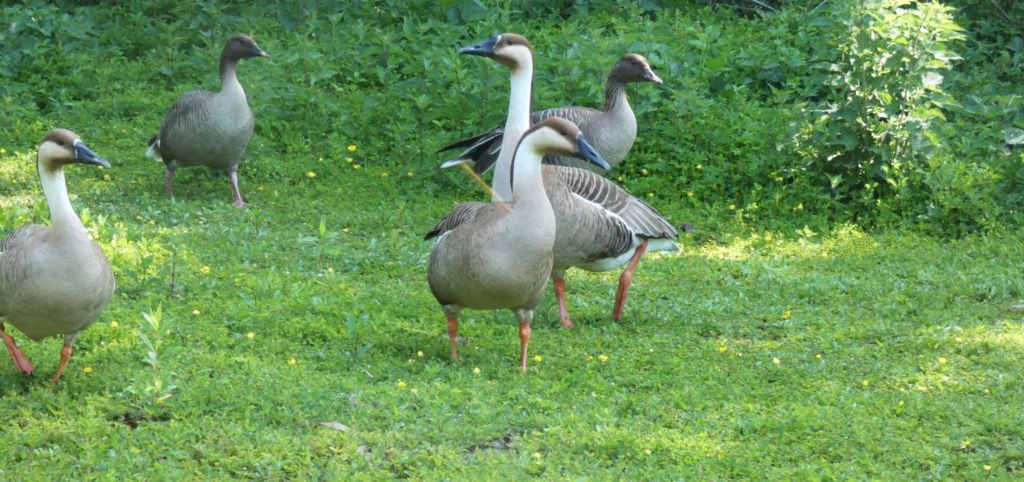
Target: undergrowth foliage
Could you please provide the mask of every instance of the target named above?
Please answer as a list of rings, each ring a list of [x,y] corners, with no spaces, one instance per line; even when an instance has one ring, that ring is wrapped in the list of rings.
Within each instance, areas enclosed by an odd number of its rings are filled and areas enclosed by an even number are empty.
[[[958,234],[1021,221],[1022,149],[1003,142],[1023,126],[1019,85],[1024,81],[1024,40],[1012,17],[1021,10],[1018,2],[994,2],[988,7],[902,0],[721,2],[526,2],[510,5],[471,0],[423,1],[367,0],[342,4],[307,1],[288,8],[209,1],[130,3],[115,7],[64,2],[29,1],[2,7],[0,76],[17,81],[0,83],[0,135],[27,148],[49,127],[68,124],[90,139],[114,136],[103,130],[103,118],[128,120],[127,132],[115,134],[124,142],[142,143],[158,128],[166,106],[185,90],[217,87],[213,66],[224,38],[235,32],[251,33],[271,54],[271,60],[247,62],[239,69],[258,120],[249,158],[281,151],[300,161],[283,164],[243,164],[243,178],[266,181],[298,178],[321,160],[345,156],[337,146],[360,144],[361,161],[419,175],[404,177],[405,184],[432,191],[457,187],[438,169],[434,149],[502,121],[507,77],[499,67],[458,56],[457,47],[501,31],[526,32],[537,53],[536,108],[570,104],[599,106],[607,68],[625,51],[644,53],[667,83],[662,86],[638,85],[629,93],[641,125],[633,152],[614,177],[631,191],[676,203],[699,218],[733,216],[751,224],[821,225],[852,220],[862,224],[920,223],[934,233]]]

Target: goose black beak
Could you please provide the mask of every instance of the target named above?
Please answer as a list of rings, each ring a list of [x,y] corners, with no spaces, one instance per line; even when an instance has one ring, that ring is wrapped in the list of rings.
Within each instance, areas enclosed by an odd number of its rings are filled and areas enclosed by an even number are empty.
[[[611,170],[612,168],[588,142],[582,132],[577,135],[578,149],[574,156],[588,161],[600,167],[605,170]]]
[[[75,141],[75,147],[76,153],[75,162],[80,163],[97,165],[102,166],[107,168],[111,167],[109,162],[100,157],[86,146],[84,142],[79,139]]]
[[[475,55],[487,57],[493,57],[494,53],[494,47],[500,39],[500,35],[496,35],[488,39],[477,44],[461,48],[458,52],[460,54]]]
[[[253,56],[256,56],[269,59],[270,57],[269,53],[268,53],[264,50],[260,49],[258,46],[254,46],[253,49]]]
[[[661,84],[663,83],[662,79],[655,74],[651,68],[646,68],[643,75],[644,80],[652,82],[657,84]]]

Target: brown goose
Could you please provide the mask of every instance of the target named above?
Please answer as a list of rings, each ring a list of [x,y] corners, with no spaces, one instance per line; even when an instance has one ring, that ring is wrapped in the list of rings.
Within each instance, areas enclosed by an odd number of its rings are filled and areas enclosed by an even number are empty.
[[[560,323],[567,328],[573,326],[566,307],[564,275],[567,268],[573,266],[592,271],[610,270],[629,262],[620,278],[612,319],[621,319],[634,271],[641,257],[646,251],[679,251],[673,240],[677,234],[676,229],[648,204],[630,195],[612,182],[591,171],[572,167],[545,165],[542,169],[545,188],[554,212],[558,229],[553,249],[554,258],[552,276],[560,310]],[[503,34],[459,51],[465,54],[485,56],[496,60],[512,70],[510,107],[502,142],[508,144],[516,142],[510,134],[526,130],[530,121],[525,113],[529,111],[533,64],[532,49],[513,48],[527,41],[516,34]],[[507,176],[512,172],[511,153],[503,147],[498,155],[492,187],[492,200],[509,199]],[[506,38],[514,38],[517,43],[510,45],[505,43]],[[444,164],[448,166],[461,162],[456,160]]]
[[[428,281],[432,293],[441,305],[447,319],[452,361],[458,360],[456,339],[458,326],[458,313],[463,308],[512,310],[518,320],[521,343],[520,368],[525,371],[533,311],[541,299],[552,264],[552,247],[555,240],[555,218],[543,186],[541,175],[541,158],[545,154],[575,155],[606,168],[606,164],[590,145],[575,124],[553,116],[535,125],[522,136],[511,163],[516,168],[510,174],[511,194],[508,202],[498,201],[487,203],[472,202],[458,205],[426,235],[425,239],[436,238],[431,252],[428,270]]]
[[[166,163],[165,189],[168,196],[173,197],[173,181],[175,170],[179,167],[203,165],[227,171],[234,193],[234,205],[241,207],[246,204],[238,188],[237,170],[246,150],[254,128],[254,117],[236,73],[238,63],[242,58],[269,57],[249,36],[235,35],[228,40],[222,52],[220,60],[221,89],[217,92],[195,91],[186,93],[176,101],[167,115],[158,135],[152,137],[149,141],[148,155]]]
[[[551,116],[563,117],[577,124],[611,166],[615,167],[625,158],[635,141],[637,125],[636,118],[627,100],[626,89],[628,82],[650,82],[661,84],[662,80],[655,74],[646,58],[639,54],[630,53],[622,56],[610,72],[605,87],[605,104],[603,110],[577,106],[562,107],[533,112],[530,117],[531,124]],[[441,148],[439,152],[461,148],[466,149],[455,158],[473,162],[476,173],[483,173],[494,165],[503,146],[505,130],[497,128],[473,137],[459,141]],[[555,156],[545,156],[544,164],[560,165],[593,169],[590,165],[571,158]]]
[[[16,229],[0,242],[0,316],[31,339],[38,340],[51,336],[64,335],[59,366],[51,383],[56,384],[72,354],[73,344],[81,332],[93,323],[106,306],[114,291],[114,279],[108,260],[98,245],[91,239],[71,206],[67,193],[63,169],[66,164],[81,163],[110,167],[109,163],[90,150],[72,131],[57,129],[46,134],[38,150],[37,167],[45,197],[50,210],[51,226],[31,225]],[[0,323],[0,333],[17,369],[29,375],[35,370]]]

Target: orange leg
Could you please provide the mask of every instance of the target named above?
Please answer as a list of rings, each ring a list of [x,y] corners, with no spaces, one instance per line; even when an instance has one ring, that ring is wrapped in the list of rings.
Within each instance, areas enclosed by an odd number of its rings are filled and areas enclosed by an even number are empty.
[[[519,330],[521,342],[521,350],[520,365],[521,371],[525,372],[527,369],[527,357],[529,341],[531,337],[532,331],[529,321],[519,323]]]
[[[64,344],[61,350],[60,362],[58,366],[57,371],[52,381],[52,385],[56,385],[62,374],[64,369],[66,366],[72,355],[73,345],[69,344]]]
[[[559,305],[560,322],[563,327],[569,329],[573,328],[574,324],[570,319],[567,309],[566,294],[564,277],[552,274],[555,292]]]
[[[16,344],[14,340],[4,329],[2,323],[0,323],[0,336],[2,336],[4,343],[17,370],[24,374],[29,375],[34,372],[34,368],[30,362],[25,357]]]
[[[616,299],[613,311],[613,320],[619,320],[623,313],[633,275],[641,257],[646,251],[648,240],[644,239],[637,248],[627,267],[620,277]]]
[[[447,329],[450,342],[451,358],[453,362],[458,361],[457,346],[457,341],[458,321],[457,316],[449,316],[447,319]]]

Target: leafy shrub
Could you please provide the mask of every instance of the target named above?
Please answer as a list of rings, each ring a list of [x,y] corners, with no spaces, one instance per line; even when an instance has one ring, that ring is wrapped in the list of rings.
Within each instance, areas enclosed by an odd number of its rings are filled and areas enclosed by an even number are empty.
[[[794,146],[813,182],[825,183],[830,193],[855,216],[871,215],[881,201],[904,192],[914,172],[919,169],[940,142],[931,124],[943,118],[942,110],[951,100],[942,89],[943,74],[957,57],[951,43],[962,38],[958,25],[953,22],[950,8],[935,2],[917,3],[906,0],[868,0],[838,4],[831,16],[836,25],[833,30],[832,43],[838,55],[834,61],[822,66],[829,71],[825,99],[808,105],[806,119],[794,141]]]

